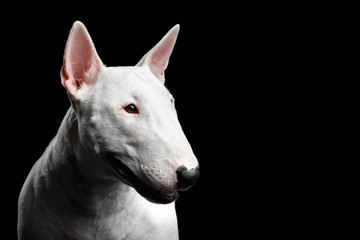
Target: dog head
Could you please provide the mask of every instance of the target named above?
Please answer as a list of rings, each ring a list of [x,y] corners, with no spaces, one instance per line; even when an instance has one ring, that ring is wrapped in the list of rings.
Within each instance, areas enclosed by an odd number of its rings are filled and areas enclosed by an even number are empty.
[[[164,85],[165,79],[164,74],[178,34],[179,26],[175,26],[162,38],[160,42],[145,55],[135,67],[105,67],[98,55],[91,39],[84,25],[79,22],[75,22],[70,32],[64,55],[64,64],[61,70],[61,79],[63,86],[67,89],[72,105],[77,117],[79,137],[85,149],[90,149],[91,155],[87,164],[92,164],[96,161],[101,163],[109,176],[117,178],[136,189],[141,195],[150,201],[158,203],[170,203],[176,199],[178,191],[185,190],[195,182],[199,175],[199,169],[197,160],[183,132],[177,117],[173,97]]]

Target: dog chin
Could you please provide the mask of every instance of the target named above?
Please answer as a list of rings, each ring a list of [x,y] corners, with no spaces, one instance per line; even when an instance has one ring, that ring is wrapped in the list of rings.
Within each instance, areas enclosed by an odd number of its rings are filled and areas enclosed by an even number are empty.
[[[179,197],[177,191],[164,192],[153,187],[148,185],[133,173],[128,167],[112,154],[106,154],[106,159],[110,164],[117,174],[120,180],[126,184],[134,188],[138,193],[149,201],[158,204],[168,204],[174,201]]]

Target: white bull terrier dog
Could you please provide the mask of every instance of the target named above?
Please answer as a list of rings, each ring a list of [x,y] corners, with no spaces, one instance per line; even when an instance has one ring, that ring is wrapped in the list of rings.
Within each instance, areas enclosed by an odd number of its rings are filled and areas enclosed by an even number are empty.
[[[187,190],[199,178],[199,168],[198,163],[179,123],[174,105],[174,99],[164,85],[164,74],[179,31],[179,25],[174,26],[155,47],[150,50],[135,67],[105,67],[99,57],[84,25],[80,22],[75,22],[70,32],[64,55],[64,64],[61,70],[61,81],[69,96],[71,105],[55,137],[30,172],[20,193],[18,213],[18,234],[20,240],[118,240],[122,239],[165,240],[178,239],[178,229],[174,202],[178,196],[178,191]]]

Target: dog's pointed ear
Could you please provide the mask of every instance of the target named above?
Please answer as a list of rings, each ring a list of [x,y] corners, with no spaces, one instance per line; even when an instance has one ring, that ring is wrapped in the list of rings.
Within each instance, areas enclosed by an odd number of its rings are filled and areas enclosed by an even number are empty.
[[[61,79],[62,85],[66,88],[73,98],[79,99],[87,94],[94,84],[100,71],[104,66],[97,53],[91,38],[82,22],[76,21],[73,25],[66,44],[63,63],[63,67],[61,69]]]
[[[159,43],[154,46],[138,63],[136,66],[140,66],[147,65],[155,76],[163,83],[165,82],[164,70],[166,69],[169,61],[170,56],[173,50],[177,37],[180,27],[178,23],[161,39]]]

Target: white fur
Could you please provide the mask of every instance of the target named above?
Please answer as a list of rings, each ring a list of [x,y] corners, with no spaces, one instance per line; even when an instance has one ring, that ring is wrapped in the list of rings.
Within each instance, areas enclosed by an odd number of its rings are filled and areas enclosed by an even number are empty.
[[[72,106],[68,111],[55,137],[32,169],[22,188],[19,200],[18,231],[20,240],[61,240],[65,239],[78,240],[118,240],[122,239],[167,240],[178,239],[178,233],[174,199],[164,204],[160,202],[177,194],[176,186],[177,182],[176,170],[182,165],[191,170],[198,167],[197,161],[178,121],[171,94],[164,86],[164,72],[173,47],[179,27],[175,27],[134,67],[105,67],[98,56],[86,29],[80,22],[76,22],[70,34],[64,57],[64,66],[61,73],[62,83],[68,91]],[[122,175],[122,169],[115,170],[109,162],[108,153],[128,168],[140,182],[149,187],[158,197],[154,198],[141,188],[126,175]],[[124,107],[131,103],[136,104],[140,114],[129,114]],[[83,52],[79,52],[77,46],[81,46],[81,41],[86,41]],[[84,59],[75,54],[85,55]],[[148,59],[156,55],[156,59]]]

